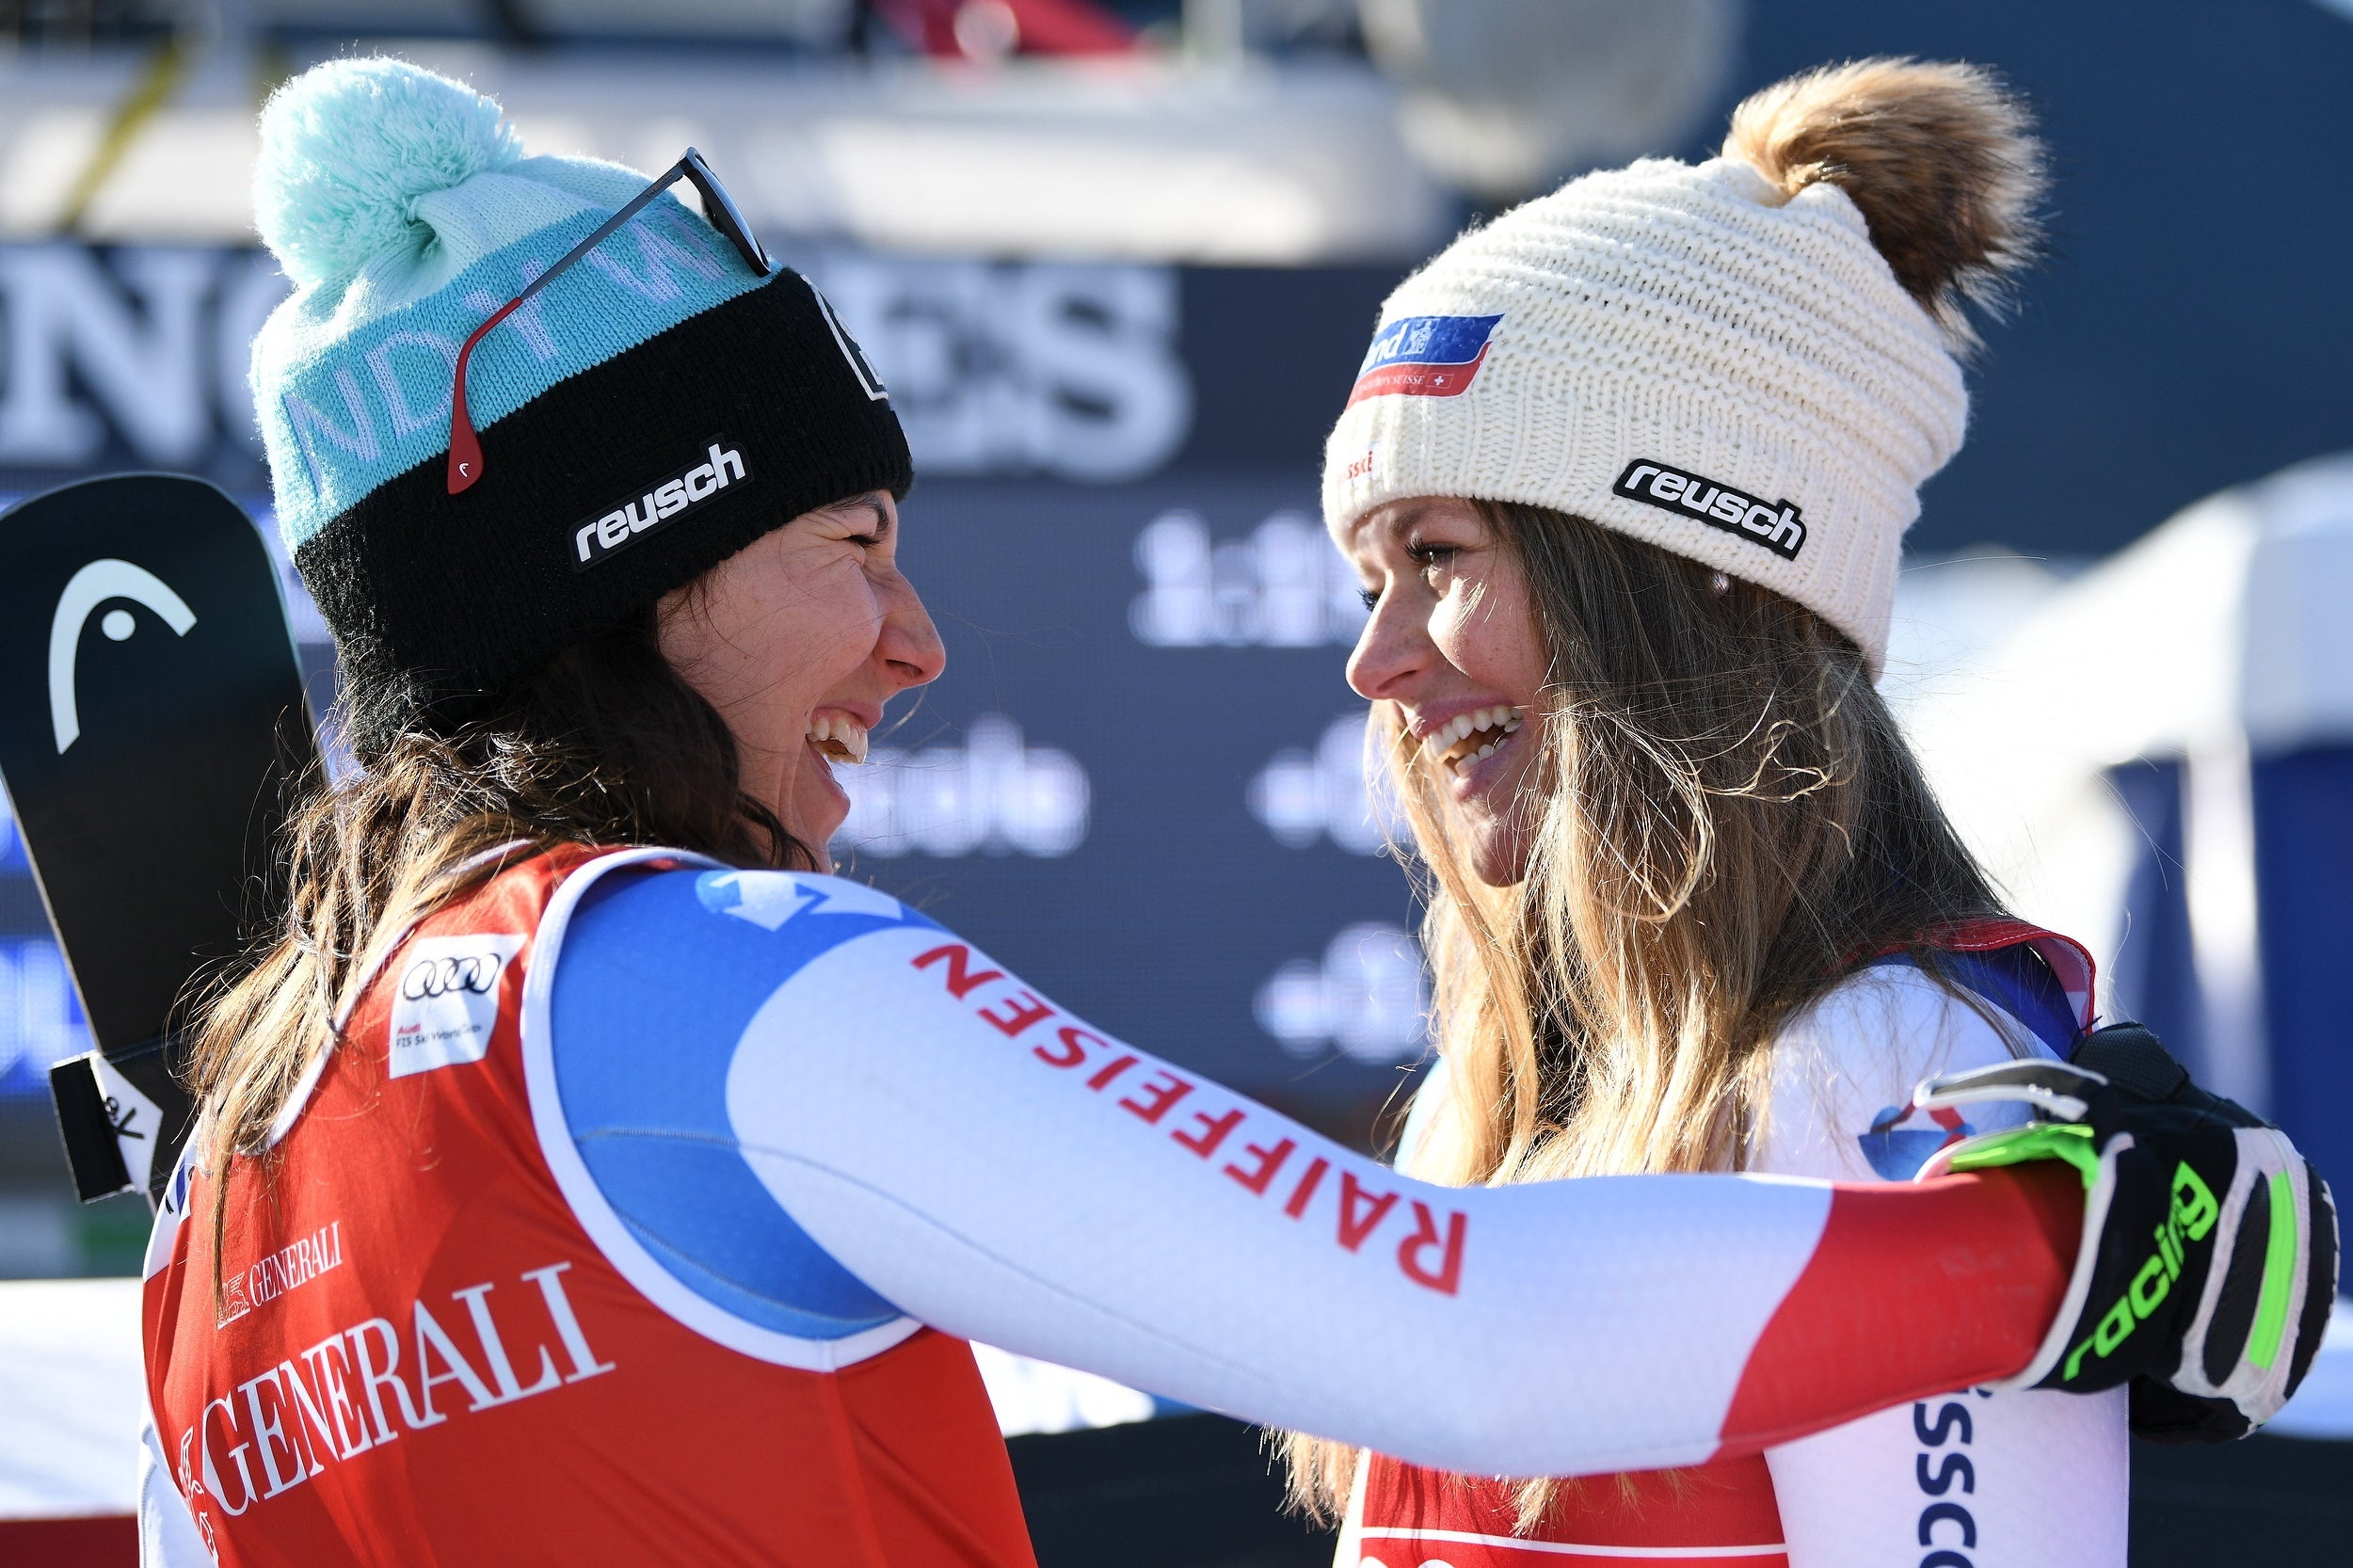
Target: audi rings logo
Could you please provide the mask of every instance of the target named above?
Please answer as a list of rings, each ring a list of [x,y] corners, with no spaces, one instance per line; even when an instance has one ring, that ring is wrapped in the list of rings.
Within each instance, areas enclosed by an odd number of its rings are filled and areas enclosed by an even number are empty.
[[[412,942],[392,1002],[388,1041],[390,1074],[394,1078],[484,1060],[501,1016],[498,982],[527,943],[523,935],[477,933],[452,936],[418,937]]]
[[[411,966],[402,978],[399,995],[405,1000],[414,1001],[466,992],[486,996],[491,993],[504,960],[495,951],[423,959]]]

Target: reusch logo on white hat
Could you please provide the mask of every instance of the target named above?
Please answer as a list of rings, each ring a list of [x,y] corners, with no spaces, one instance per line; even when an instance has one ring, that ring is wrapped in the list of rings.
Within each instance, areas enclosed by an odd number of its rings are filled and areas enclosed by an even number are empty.
[[[728,446],[722,436],[710,440],[705,460],[686,467],[651,485],[641,497],[571,526],[572,569],[584,571],[639,537],[710,499],[731,482],[749,478],[740,450]]]
[[[1697,520],[1762,544],[1785,559],[1796,560],[1807,536],[1800,507],[1785,500],[1768,503],[1731,487],[1650,460],[1637,459],[1624,472],[1612,488],[1616,495]]]

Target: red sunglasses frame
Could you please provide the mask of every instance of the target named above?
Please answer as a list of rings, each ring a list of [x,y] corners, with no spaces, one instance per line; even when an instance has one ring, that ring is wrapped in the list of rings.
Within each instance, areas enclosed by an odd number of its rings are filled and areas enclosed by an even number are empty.
[[[446,493],[455,496],[472,488],[483,476],[484,461],[477,433],[472,421],[466,395],[467,372],[472,352],[487,334],[528,300],[632,219],[664,191],[682,178],[694,185],[702,198],[706,217],[734,247],[757,277],[767,278],[778,269],[751,233],[728,194],[696,149],[690,147],[680,160],[485,321],[468,338],[459,350],[454,369]]]

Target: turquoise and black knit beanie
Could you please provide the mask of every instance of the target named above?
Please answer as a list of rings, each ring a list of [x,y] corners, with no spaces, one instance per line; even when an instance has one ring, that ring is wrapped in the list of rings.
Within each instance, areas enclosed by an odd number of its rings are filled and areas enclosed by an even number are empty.
[[[602,161],[527,155],[496,104],[462,85],[397,60],[373,58],[327,63],[287,83],[263,109],[255,194],[258,229],[296,287],[256,338],[251,376],[283,535],[351,669],[377,681],[395,680],[450,718],[577,641],[618,623],[804,511],[860,492],[908,488],[911,458],[886,393],[811,283],[787,268],[761,280],[705,220],[666,193],[484,338],[468,364],[468,404],[484,450],[481,481],[453,495],[445,479],[454,371],[459,347],[477,327],[646,186],[648,176]]]

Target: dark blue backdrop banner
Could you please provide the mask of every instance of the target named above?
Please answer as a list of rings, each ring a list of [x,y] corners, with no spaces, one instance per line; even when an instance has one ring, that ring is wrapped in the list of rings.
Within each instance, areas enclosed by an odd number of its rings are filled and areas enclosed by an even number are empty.
[[[940,621],[950,673],[875,734],[871,765],[838,768],[856,804],[837,849],[848,871],[921,904],[1099,1025],[1356,1137],[1422,1048],[1425,991],[1406,878],[1382,845],[1360,766],[1365,706],[1345,688],[1341,664],[1364,615],[1355,583],[1324,538],[1314,509],[1321,437],[1343,398],[1394,272],[1187,270],[1145,266],[991,264],[821,253],[803,256],[887,377],[917,454],[920,480],[906,508],[905,564]],[[170,468],[208,474],[247,503],[266,529],[266,481],[246,431],[241,344],[283,286],[252,253],[0,247],[0,302],[21,359],[0,399],[0,475],[16,495],[111,468]],[[0,1092],[38,1093],[48,1062],[84,1047],[79,1017],[20,853],[0,857]],[[288,574],[296,633],[325,674],[324,631]]]

